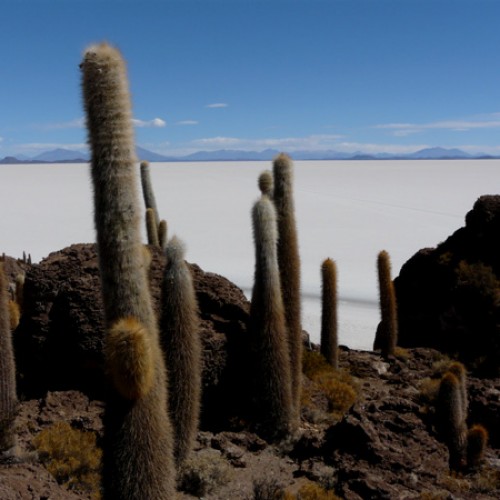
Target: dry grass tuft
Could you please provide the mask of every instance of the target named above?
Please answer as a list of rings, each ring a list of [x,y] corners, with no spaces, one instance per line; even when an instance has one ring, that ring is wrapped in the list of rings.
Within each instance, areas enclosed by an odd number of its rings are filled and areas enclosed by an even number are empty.
[[[74,490],[90,494],[90,498],[96,500],[101,498],[100,492],[101,488],[101,464],[102,450],[96,446],[96,433],[74,429],[66,422],[58,422],[38,433],[33,442],[41,461],[46,468],[55,478],[57,482],[70,490]]]

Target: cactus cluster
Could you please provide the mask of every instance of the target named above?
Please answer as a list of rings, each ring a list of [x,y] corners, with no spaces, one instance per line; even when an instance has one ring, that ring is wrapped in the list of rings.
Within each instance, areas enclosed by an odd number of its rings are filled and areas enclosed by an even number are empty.
[[[467,417],[468,403],[466,370],[460,362],[454,362],[448,368],[441,380],[439,388],[436,411],[436,425],[438,432],[449,449],[449,466],[451,470],[460,471],[473,469],[481,463],[488,437],[486,429],[481,425],[477,424],[467,429]]]
[[[140,174],[143,196],[146,208],[145,216],[146,222],[146,227],[148,244],[160,247],[160,248],[165,249],[167,242],[167,225],[166,221],[160,218],[152,185],[149,162],[143,160],[140,164]]]

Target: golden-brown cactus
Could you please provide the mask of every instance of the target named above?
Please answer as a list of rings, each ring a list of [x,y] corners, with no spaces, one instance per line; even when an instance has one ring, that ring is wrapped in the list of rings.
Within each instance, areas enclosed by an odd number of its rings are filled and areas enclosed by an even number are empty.
[[[469,469],[474,469],[480,465],[484,457],[484,452],[486,448],[488,440],[488,432],[481,424],[475,424],[469,430],[467,436],[467,465]]]
[[[377,264],[378,272],[381,319],[374,348],[380,348],[383,357],[394,356],[397,344],[398,330],[397,305],[395,291],[391,276],[391,266],[389,253],[384,250],[378,254]]]
[[[154,381],[154,369],[150,334],[135,318],[129,317],[117,321],[109,330],[107,334],[104,353],[108,371],[116,388],[123,397],[130,400],[134,400],[145,397],[152,388]]]
[[[91,171],[94,190],[94,217],[97,234],[99,261],[105,318],[108,330],[113,328],[120,319],[134,318],[149,337],[153,382],[151,387],[143,396],[133,400],[126,398],[114,384],[110,384],[104,419],[103,485],[105,498],[125,500],[169,499],[175,496],[175,474],[171,426],[168,414],[166,372],[163,356],[161,352],[156,318],[153,312],[140,236],[138,193],[136,182],[132,117],[125,64],[119,52],[105,43],[87,48],[81,65],[83,96],[91,155]],[[131,344],[131,356],[145,346],[139,341]],[[106,352],[112,351],[111,346],[106,345]],[[110,336],[105,342],[114,341]]]
[[[322,306],[320,351],[328,362],[334,369],[338,369],[338,333],[337,310],[337,270],[335,262],[328,258],[323,263],[321,268],[322,282]]]
[[[293,183],[292,160],[285,154],[280,154],[273,160],[273,175],[274,181],[273,200],[276,208],[278,225],[278,259],[283,300],[285,307],[285,315],[289,341],[292,384],[292,402],[295,420],[297,424],[300,418],[300,398],[302,382],[302,337],[300,283],[300,261],[293,195]]]
[[[281,290],[276,248],[277,237],[276,214],[275,208],[267,196],[263,196],[255,205],[252,212],[256,259],[254,283],[251,302],[250,323],[251,341],[255,358],[255,383],[260,430],[269,438],[280,438],[289,433],[294,426],[291,390],[290,360],[287,339],[286,322]]]
[[[465,421],[466,417],[463,413],[463,408],[460,382],[454,374],[450,372],[446,372],[442,378],[440,385],[437,402],[436,414],[437,418],[437,427],[438,431],[449,450],[449,464],[451,470],[460,471],[466,466],[467,429]]]
[[[185,250],[181,241],[175,235],[169,242],[166,249],[166,258],[167,262],[162,287],[162,299],[160,327],[166,362],[169,373],[169,405],[175,440],[175,456],[178,466],[187,458],[194,445],[198,429],[201,394],[201,344],[199,328],[198,306],[191,273],[184,259]]]

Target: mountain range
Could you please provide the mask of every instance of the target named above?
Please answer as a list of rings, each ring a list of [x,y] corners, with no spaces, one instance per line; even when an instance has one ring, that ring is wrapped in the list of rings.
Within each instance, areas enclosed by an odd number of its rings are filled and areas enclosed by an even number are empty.
[[[290,154],[294,160],[368,160],[413,159],[417,160],[428,159],[470,159],[499,158],[483,154],[471,155],[459,149],[449,149],[438,147],[422,149],[409,154],[397,155],[388,153],[368,154],[361,151],[353,153],[346,153],[333,150],[313,151],[295,151]],[[280,151],[272,149],[267,149],[259,151],[229,150],[225,149],[213,151],[200,151],[184,156],[165,156],[137,146],[136,152],[138,159],[152,162],[170,162],[223,161],[265,161],[272,160]],[[56,149],[41,153],[33,157],[29,157],[25,155],[8,156],[0,160],[0,164],[33,163],[80,163],[89,161],[89,154],[85,152],[65,149]]]

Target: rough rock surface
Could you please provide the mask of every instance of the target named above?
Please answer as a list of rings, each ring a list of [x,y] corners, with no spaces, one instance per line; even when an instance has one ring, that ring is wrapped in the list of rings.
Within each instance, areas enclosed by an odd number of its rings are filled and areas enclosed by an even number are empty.
[[[466,217],[466,224],[435,248],[422,249],[403,265],[400,274],[395,280],[398,305],[400,345],[410,347],[423,346],[432,347],[459,358],[478,374],[498,377],[500,369],[500,196],[486,195],[480,197]]]
[[[104,327],[98,263],[95,244],[76,244],[57,252],[52,253],[38,264],[33,264],[27,272],[24,290],[24,304],[21,322],[14,335],[14,340],[19,378],[19,390],[28,397],[39,396],[48,390],[78,389],[93,397],[102,397],[105,383],[102,355]],[[205,408],[218,408],[216,417],[209,411],[203,414],[206,421],[215,418],[220,422],[226,413],[228,418],[238,410],[238,405],[245,403],[238,398],[241,393],[235,386],[245,369],[246,333],[249,305],[242,291],[224,277],[211,273],[206,273],[194,264],[190,264],[200,312],[203,353],[203,376]],[[153,247],[149,247],[152,257],[150,276],[151,289],[156,308],[160,307],[161,284],[165,262],[162,252]],[[228,392],[234,395],[228,399]]]
[[[200,431],[191,463],[200,471],[210,468],[211,474],[199,474],[211,487],[210,491],[196,495],[180,492],[179,498],[186,499],[202,497],[206,500],[252,500],[254,484],[258,482],[276,484],[294,493],[304,484],[312,481],[334,490],[339,497],[351,500],[368,499],[450,499],[479,500],[500,498],[500,463],[498,438],[488,448],[483,466],[479,471],[458,477],[449,473],[447,449],[435,433],[433,413],[425,388],[429,380],[438,378],[443,368],[442,355],[430,349],[411,349],[402,357],[387,363],[378,354],[342,349],[339,366],[357,379],[359,390],[357,401],[339,421],[316,424],[303,419],[298,433],[294,438],[280,444],[270,445],[253,433],[246,431]],[[20,463],[0,466],[1,489],[0,498],[55,498],[90,498],[89,493],[74,491],[65,493],[42,468],[34,454],[33,439],[39,432],[57,422],[66,421],[76,429],[93,432],[100,438],[103,431],[101,420],[104,405],[76,391],[50,392],[43,397],[22,402],[18,420],[19,446],[22,451]],[[470,405],[469,424],[483,422],[482,406],[492,406],[491,422],[497,422],[500,417],[498,402],[500,379],[493,379],[486,385],[479,379],[469,378]]]

